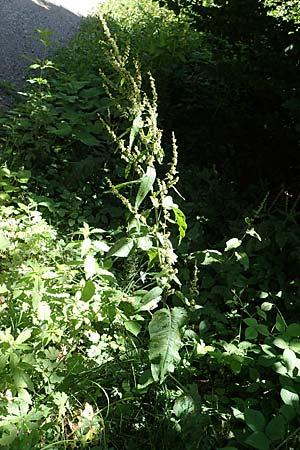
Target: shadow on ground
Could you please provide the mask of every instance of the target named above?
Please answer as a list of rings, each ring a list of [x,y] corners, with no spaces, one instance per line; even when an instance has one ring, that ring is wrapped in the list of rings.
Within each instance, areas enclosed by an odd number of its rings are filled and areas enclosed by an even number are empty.
[[[81,17],[60,6],[54,5],[45,0],[0,0],[0,104],[6,102],[5,87],[6,84],[12,84],[18,88],[20,88],[26,79],[26,69],[30,63],[22,56],[24,55],[33,59],[45,56],[43,47],[40,42],[36,41],[33,36],[37,36],[36,30],[39,28],[43,29],[48,28],[53,32],[53,38],[55,42],[54,48],[64,43],[73,35],[80,23]]]

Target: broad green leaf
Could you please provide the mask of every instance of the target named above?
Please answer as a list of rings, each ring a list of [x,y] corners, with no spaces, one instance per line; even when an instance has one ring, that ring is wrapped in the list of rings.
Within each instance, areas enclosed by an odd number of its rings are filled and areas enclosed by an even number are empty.
[[[294,368],[296,367],[297,361],[297,357],[293,351],[290,349],[288,348],[284,350],[282,358],[287,368],[288,372],[292,373]]]
[[[174,414],[179,418],[184,418],[195,410],[195,405],[194,401],[190,395],[181,395],[175,400],[173,410]]]
[[[126,329],[126,330],[133,334],[135,336],[137,336],[140,332],[142,327],[141,323],[135,320],[129,320],[125,322],[124,321],[124,325]]]
[[[252,447],[259,450],[269,450],[270,446],[270,441],[266,435],[262,432],[258,431],[260,432],[255,432],[250,435],[246,440],[246,443]]]
[[[87,255],[84,261],[84,268],[85,274],[87,279],[91,278],[96,274],[98,265],[96,260],[93,255]]]
[[[92,243],[90,238],[85,238],[82,243],[81,246],[81,256],[82,258],[87,255],[90,250]]]
[[[291,340],[289,344],[289,348],[295,352],[298,353],[300,353],[300,339],[296,338],[295,338]]]
[[[247,253],[242,251],[238,252],[236,250],[235,255],[236,257],[238,262],[243,266],[244,270],[248,270],[250,265],[248,255],[246,254]]]
[[[178,208],[178,205],[174,203],[172,196],[169,195],[164,197],[163,196],[162,203],[163,208],[167,209],[172,210],[175,208]]]
[[[4,235],[0,235],[0,251],[6,250],[10,246],[10,242]]]
[[[223,254],[216,250],[206,250],[198,253],[202,256],[204,256],[204,260],[200,262],[202,266],[203,265],[209,265],[215,262],[219,262],[218,263],[222,262],[223,258]]]
[[[284,403],[285,404],[291,406],[295,406],[293,405],[299,404],[299,397],[297,393],[291,391],[291,390],[284,388],[282,388],[280,392],[280,395]],[[291,387],[290,389],[292,389]]]
[[[263,431],[265,427],[266,423],[266,421],[264,415],[259,411],[252,409],[247,409],[244,414],[245,420],[248,426],[251,430],[256,432]]]
[[[140,377],[138,381],[137,389],[140,391],[146,391],[148,386],[152,384],[153,382],[154,381],[150,370],[146,370]]]
[[[16,345],[21,344],[28,340],[31,336],[32,332],[32,330],[27,328],[28,329],[24,329],[19,335],[15,341]]]
[[[88,146],[98,146],[99,144],[99,140],[93,136],[93,135],[88,132],[83,132],[82,130],[76,137],[84,144]]]
[[[152,289],[144,295],[139,303],[138,310],[139,311],[149,311],[155,307],[157,307],[157,306],[161,299],[161,295],[163,290],[159,287],[155,287]]]
[[[154,314],[149,325],[150,340],[149,351],[149,358],[151,362],[151,370],[154,381],[158,381],[162,382],[168,373],[174,372],[176,366],[180,361],[179,351],[181,347],[181,330],[187,319],[187,314],[184,308],[176,307],[171,310],[167,309],[161,309]]]
[[[239,247],[242,243],[242,241],[236,238],[232,238],[226,242],[226,246],[224,251],[226,252]]]
[[[17,174],[18,180],[22,183],[27,183],[29,179],[31,176],[31,171],[29,170],[19,170]]]
[[[185,236],[187,228],[186,218],[183,212],[178,208],[173,208],[173,211],[175,216],[175,220],[178,226],[179,232],[179,242],[178,244],[179,246],[182,240]]]
[[[289,338],[292,337],[300,337],[300,324],[297,323],[293,323],[289,325],[288,326],[286,330],[286,334],[287,334]]]
[[[244,321],[248,326],[256,328],[258,324],[257,325],[257,320],[254,318],[246,318],[248,319],[244,319]]]
[[[27,388],[32,388],[32,384],[27,374],[22,370],[18,368],[14,369],[12,374],[13,376],[14,385],[16,389]]]
[[[127,257],[130,253],[134,246],[135,241],[133,239],[124,237],[117,241],[113,246],[108,252],[106,256],[109,257],[113,256],[122,257]]]
[[[244,420],[244,413],[242,413],[239,409],[235,407],[231,407],[233,414],[233,415],[235,418],[240,420]]]
[[[281,349],[285,349],[289,348],[289,342],[279,337],[276,337],[273,341],[273,343],[276,347]]]
[[[262,324],[258,324],[256,328],[257,331],[261,334],[265,336],[269,336],[269,331],[267,326]]]
[[[293,420],[296,416],[296,412],[295,408],[290,405],[287,405],[285,404],[280,407],[279,413],[282,414],[286,421],[289,422]]]
[[[46,321],[50,320],[51,315],[51,311],[50,307],[48,303],[44,301],[43,301],[39,303],[37,309],[37,315],[38,319],[42,321]]]
[[[144,251],[148,251],[152,246],[152,241],[148,236],[138,237],[136,242],[137,244],[137,248],[138,248]]]
[[[271,419],[266,428],[266,434],[269,438],[271,441],[275,441],[284,439],[285,435],[285,421],[282,415],[278,415]]]
[[[95,286],[93,282],[91,281],[87,281],[82,291],[81,300],[84,301],[88,301],[92,298],[95,293]]]
[[[147,169],[146,173],[142,178],[140,184],[135,202],[135,208],[137,211],[139,207],[145,198],[151,190],[153,185],[156,178],[156,171],[154,167],[148,166]]]
[[[245,335],[246,339],[256,339],[258,335],[258,333],[256,329],[251,327],[247,327],[245,331]]]
[[[263,302],[261,306],[261,308],[262,310],[268,312],[266,311],[270,311],[273,308],[274,304],[269,302]]]
[[[276,325],[275,323],[276,329],[280,332],[282,332],[286,330],[286,324],[284,320],[280,314],[277,314],[276,319]]]

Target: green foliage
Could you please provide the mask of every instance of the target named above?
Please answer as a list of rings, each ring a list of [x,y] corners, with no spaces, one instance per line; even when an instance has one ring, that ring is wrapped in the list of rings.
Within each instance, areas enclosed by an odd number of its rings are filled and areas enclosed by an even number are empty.
[[[165,144],[157,121],[162,113],[162,123],[170,124],[167,114],[206,99],[204,112],[215,110],[215,92],[211,107],[209,101],[215,87],[213,70],[230,79],[224,68],[233,54],[241,58],[243,45],[234,46],[230,40],[194,31],[185,16],[178,16],[150,1],[107,2],[98,18],[87,19],[78,35],[54,61],[33,61],[36,74],[21,101],[2,119],[1,150],[3,164],[0,170],[0,444],[3,449],[45,449],[133,450],[137,448],[175,450],[295,449],[299,447],[300,345],[299,304],[299,252],[300,246],[298,200],[283,189],[249,205],[250,192],[245,197],[246,208],[219,169],[215,152],[210,156],[217,163],[211,168],[196,166],[200,163],[182,150],[182,141]],[[232,86],[240,82],[244,71],[239,71],[225,98],[232,100]],[[45,46],[49,46],[49,31],[39,33]],[[180,106],[181,98],[169,98],[182,89],[185,103]],[[225,121],[227,109],[220,106],[220,118]],[[206,1],[206,8],[220,9]],[[225,57],[213,53],[225,49]],[[231,180],[237,166],[231,164]],[[250,63],[246,49],[244,62]]]

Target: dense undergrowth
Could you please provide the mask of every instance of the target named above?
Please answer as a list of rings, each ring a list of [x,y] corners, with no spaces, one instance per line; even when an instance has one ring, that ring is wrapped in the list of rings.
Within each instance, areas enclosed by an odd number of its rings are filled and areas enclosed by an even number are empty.
[[[235,138],[226,140],[223,133],[217,134],[222,116],[227,124],[237,113],[230,110],[229,101],[241,73],[229,83],[230,57],[240,54],[228,39],[208,30],[198,32],[191,26],[189,13],[178,15],[150,0],[106,2],[98,16],[84,22],[78,35],[53,60],[34,61],[29,86],[22,95],[22,100],[2,116],[0,190],[0,312],[0,448],[9,450],[54,449],[177,449],[184,450],[295,449],[299,447],[300,385],[299,263],[300,238],[298,200],[294,181],[287,187],[265,176],[253,183],[241,181],[242,159],[238,159]],[[234,98],[233,110],[241,104],[241,122],[249,116],[244,103],[240,104],[242,89],[250,89],[246,82]],[[297,130],[285,126],[293,155]],[[48,31],[38,31],[46,49],[51,43]],[[274,123],[285,121],[276,109]],[[242,156],[248,144],[242,137]]]

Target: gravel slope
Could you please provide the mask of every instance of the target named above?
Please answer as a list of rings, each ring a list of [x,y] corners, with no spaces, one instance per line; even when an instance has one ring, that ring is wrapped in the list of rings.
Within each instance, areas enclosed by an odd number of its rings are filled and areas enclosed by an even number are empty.
[[[15,85],[20,88],[26,78],[26,68],[29,63],[21,57],[25,55],[31,58],[44,57],[43,47],[31,37],[36,34],[36,28],[48,28],[53,31],[53,36],[56,40],[58,46],[67,41],[74,33],[79,25],[81,19],[100,3],[105,0],[0,0],[0,103],[5,101],[1,82],[6,81]]]

